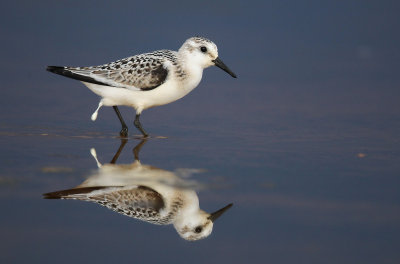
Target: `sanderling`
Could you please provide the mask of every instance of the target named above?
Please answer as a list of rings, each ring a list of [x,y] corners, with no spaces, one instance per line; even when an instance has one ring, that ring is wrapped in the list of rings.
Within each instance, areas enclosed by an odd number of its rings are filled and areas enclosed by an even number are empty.
[[[136,116],[134,122],[135,127],[147,138],[148,134],[143,128],[139,119],[142,111],[149,108],[170,103],[179,99],[186,95],[198,85],[202,77],[203,69],[213,65],[217,66],[236,78],[235,74],[226,66],[218,56],[217,46],[211,41],[202,37],[192,37],[185,41],[178,51],[161,50],[133,56],[99,66],[83,67],[72,67],[48,66],[47,70],[51,72],[81,81],[92,91],[101,97],[100,103],[90,119],[96,120],[99,109],[103,106],[112,106],[122,125],[120,136],[127,137],[128,129],[117,106],[122,105],[133,107],[136,111]]]
[[[144,140],[134,149],[135,161],[130,164],[102,164],[98,161],[95,149],[91,149],[91,153],[96,161],[99,169],[81,184],[75,188],[43,194],[45,199],[73,199],[97,203],[121,214],[150,223],[160,225],[173,224],[179,235],[184,239],[192,241],[202,239],[210,235],[213,228],[214,221],[230,208],[232,203],[210,214],[200,209],[198,196],[193,188],[199,184],[182,177],[178,171],[169,171],[142,164],[138,159],[138,149],[144,144]],[[121,145],[112,162],[116,161],[126,141]],[[200,171],[189,168],[189,175]]]

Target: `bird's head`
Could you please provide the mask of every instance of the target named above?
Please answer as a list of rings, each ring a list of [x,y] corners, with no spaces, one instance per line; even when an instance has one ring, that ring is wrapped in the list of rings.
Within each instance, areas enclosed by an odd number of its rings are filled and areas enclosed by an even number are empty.
[[[201,37],[192,37],[185,41],[185,42],[179,50],[179,53],[184,54],[187,59],[192,63],[196,64],[203,68],[206,68],[214,65],[220,68],[229,74],[236,79],[236,76],[222,61],[218,56],[218,49],[215,43],[205,38]]]
[[[202,210],[198,210],[195,214],[188,216],[182,216],[182,219],[177,221],[174,225],[177,231],[182,238],[189,241],[194,241],[206,238],[212,233],[214,221],[218,218],[232,206],[232,204],[230,204],[213,213],[209,214]]]

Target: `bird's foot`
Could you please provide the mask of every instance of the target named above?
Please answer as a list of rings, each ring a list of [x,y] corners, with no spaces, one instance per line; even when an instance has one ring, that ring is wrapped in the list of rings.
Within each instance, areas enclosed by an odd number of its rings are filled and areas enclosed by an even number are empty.
[[[127,127],[123,127],[120,132],[120,136],[123,137],[128,137],[128,128]]]

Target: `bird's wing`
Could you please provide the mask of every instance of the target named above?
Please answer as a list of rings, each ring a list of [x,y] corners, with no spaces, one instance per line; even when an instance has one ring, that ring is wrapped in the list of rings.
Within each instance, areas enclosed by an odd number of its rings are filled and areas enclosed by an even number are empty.
[[[134,56],[119,60],[111,63],[98,66],[86,67],[70,67],[50,66],[46,67],[48,71],[85,82],[114,87],[145,91],[154,89],[164,83],[167,78],[169,72],[168,67],[165,63],[166,57],[160,52],[154,52]]]
[[[166,207],[164,201],[159,193],[150,187],[142,186],[132,186],[128,187],[96,187],[76,188],[43,194],[45,199],[74,199],[95,202],[119,213],[132,217],[151,222],[159,218],[160,210]]]

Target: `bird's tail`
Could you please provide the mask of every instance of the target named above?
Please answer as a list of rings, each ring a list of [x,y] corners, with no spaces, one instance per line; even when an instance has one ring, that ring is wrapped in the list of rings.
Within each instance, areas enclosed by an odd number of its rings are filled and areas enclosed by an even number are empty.
[[[74,188],[70,189],[52,192],[47,193],[43,194],[43,198],[46,199],[79,199],[83,200],[88,196],[86,195],[94,191],[106,188],[109,188],[105,186],[96,186],[94,187]]]
[[[108,84],[94,79],[94,78],[90,77],[90,71],[84,70],[77,68],[72,67],[54,66],[47,66],[46,70],[50,72],[64,76],[70,78],[85,82],[102,85],[105,85],[109,86]]]
[[[50,72],[51,72],[62,75],[66,75],[67,74],[64,72],[68,72],[65,67],[59,66],[47,66],[46,70]]]
[[[80,80],[85,77],[72,72],[68,67],[58,66],[47,66],[46,70],[53,73],[61,75],[67,77],[79,80]]]

